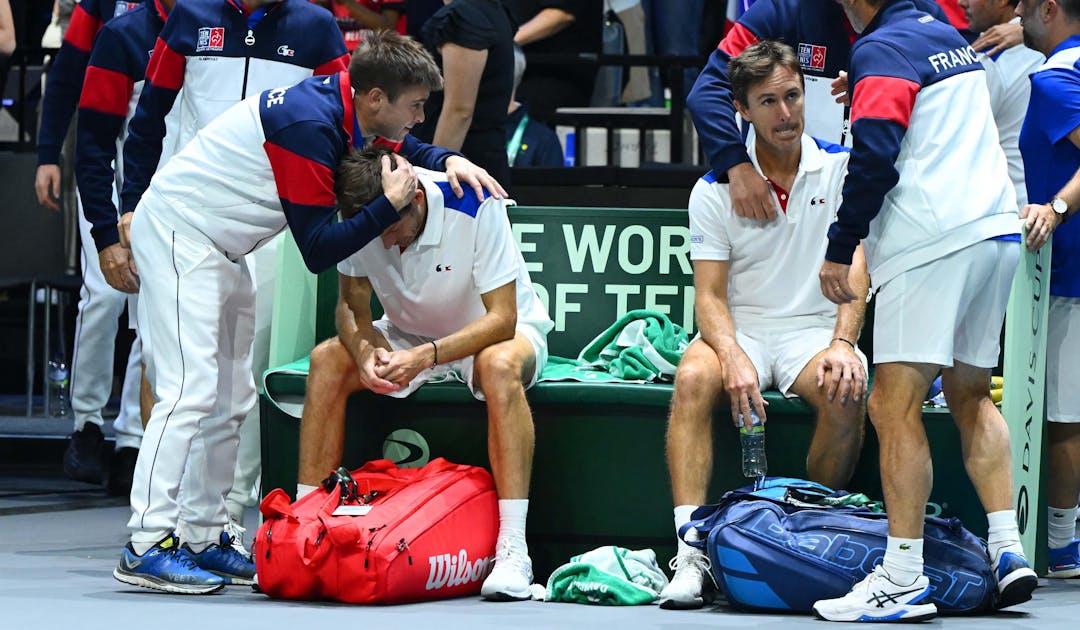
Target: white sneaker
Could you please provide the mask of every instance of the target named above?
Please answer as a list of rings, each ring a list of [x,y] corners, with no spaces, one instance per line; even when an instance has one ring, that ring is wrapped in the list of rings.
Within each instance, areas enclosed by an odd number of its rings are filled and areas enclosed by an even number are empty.
[[[532,563],[524,542],[500,537],[497,542],[495,564],[491,572],[482,584],[481,591],[482,598],[489,601],[510,601],[527,600],[531,598],[531,587],[533,579]]]
[[[691,547],[682,549],[669,563],[669,568],[673,570],[674,574],[670,582],[660,593],[659,602],[660,607],[664,609],[695,609],[703,606],[703,586],[711,565],[709,558],[700,550]]]
[[[928,578],[922,574],[910,586],[901,586],[892,582],[882,567],[878,565],[866,578],[855,584],[847,595],[839,598],[817,601],[812,608],[816,617],[829,621],[862,622],[892,622],[896,621],[911,622],[927,620],[936,616],[937,608],[929,599],[930,590]]]
[[[234,520],[230,519],[224,526],[224,531],[231,539],[231,545],[236,551],[249,560],[251,559],[251,554],[244,546],[243,540],[246,529]]]

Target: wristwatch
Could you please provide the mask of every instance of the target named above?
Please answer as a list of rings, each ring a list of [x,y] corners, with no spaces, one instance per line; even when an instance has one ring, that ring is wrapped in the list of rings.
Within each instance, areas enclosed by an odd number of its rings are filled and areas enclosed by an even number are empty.
[[[1068,218],[1068,214],[1069,208],[1067,203],[1060,197],[1055,197],[1049,204],[1052,210],[1059,216],[1063,224]]]

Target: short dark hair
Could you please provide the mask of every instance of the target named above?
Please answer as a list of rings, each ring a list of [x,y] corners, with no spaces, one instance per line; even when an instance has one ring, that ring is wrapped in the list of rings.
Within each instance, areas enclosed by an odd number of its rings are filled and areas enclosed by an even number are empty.
[[[784,43],[773,40],[764,40],[748,47],[728,62],[728,72],[735,101],[744,106],[748,106],[748,93],[753,85],[768,78],[777,67],[784,67],[796,74],[805,86],[805,81],[801,67],[793,49]]]
[[[1070,21],[1075,22],[1080,21],[1080,0],[1056,0],[1059,6],[1061,6],[1065,15]]]
[[[363,148],[350,151],[341,161],[338,166],[334,185],[337,207],[344,220],[355,216],[360,208],[366,206],[383,194],[381,157],[394,154],[389,148],[372,143]],[[391,158],[391,170],[397,166]]]
[[[386,92],[392,102],[402,91],[412,86],[421,85],[432,91],[442,90],[443,82],[439,69],[431,55],[419,42],[390,30],[381,30],[370,33],[357,47],[352,55],[348,69],[352,86],[358,93],[366,93],[372,89],[379,88]]]

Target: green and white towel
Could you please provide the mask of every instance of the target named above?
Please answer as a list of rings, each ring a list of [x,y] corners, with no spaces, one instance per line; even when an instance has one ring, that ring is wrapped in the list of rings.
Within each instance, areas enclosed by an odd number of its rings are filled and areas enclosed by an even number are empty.
[[[590,342],[575,359],[551,356],[540,380],[549,381],[567,380],[615,382],[648,382],[673,380],[677,365],[689,342],[689,336],[686,330],[674,323],[664,314],[657,311],[639,309],[627,313]]]
[[[549,578],[545,595],[545,601],[608,605],[630,605],[649,604],[656,601],[660,592],[668,583],[668,579],[657,564],[655,552],[651,549],[633,550],[612,546],[605,546],[571,558],[570,562],[556,569]]]

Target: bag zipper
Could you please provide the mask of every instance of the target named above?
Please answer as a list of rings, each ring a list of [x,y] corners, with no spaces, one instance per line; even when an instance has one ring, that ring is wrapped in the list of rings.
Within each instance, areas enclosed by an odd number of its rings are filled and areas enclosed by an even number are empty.
[[[426,504],[440,494],[448,487],[461,480],[461,476],[455,474],[454,476],[432,490],[426,498],[421,502],[413,506],[413,509],[403,515],[391,523],[387,523],[378,528],[372,528],[373,534],[367,545],[368,556],[377,536],[377,531],[386,528],[393,530],[423,508]],[[413,541],[428,531],[436,523],[432,523],[428,527],[417,533],[412,537]],[[397,551],[393,556],[388,557],[388,564],[393,562],[399,553],[404,549],[400,548],[401,543],[399,540]],[[472,499],[486,490],[482,490],[462,499],[462,503]],[[451,473],[456,473],[459,471],[444,471],[438,474]],[[369,568],[367,555],[365,558],[365,568]],[[407,542],[404,548],[408,549]],[[403,485],[399,489],[407,487]]]

